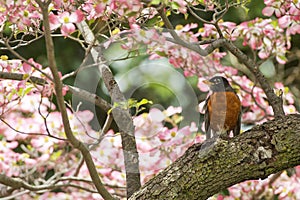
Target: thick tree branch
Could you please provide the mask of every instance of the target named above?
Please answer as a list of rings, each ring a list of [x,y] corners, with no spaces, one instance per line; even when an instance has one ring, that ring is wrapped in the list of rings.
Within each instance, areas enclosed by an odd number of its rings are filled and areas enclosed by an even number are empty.
[[[23,81],[26,76],[26,74],[18,73],[4,72],[0,71],[0,79],[7,79],[12,80]],[[31,77],[28,77],[27,81],[37,85],[43,85],[47,84],[47,81],[45,79],[33,76],[29,76]]]
[[[141,187],[139,167],[139,160],[134,133],[134,127],[132,117],[129,112],[129,109],[125,109],[116,107],[112,111],[113,118],[116,122],[118,127],[121,134],[123,151],[125,166],[126,175],[127,195],[128,198],[136,191]],[[101,52],[101,50],[96,50],[96,48],[91,48],[91,54],[95,62],[100,64],[98,67],[105,85],[109,92],[113,103],[124,103],[126,100],[113,76],[113,75],[108,66],[104,64]],[[95,37],[90,29],[86,23],[82,22],[77,25],[86,41],[89,45],[97,44]]]
[[[129,112],[129,108],[125,109],[121,107],[115,107],[112,111],[113,116],[120,130],[122,140],[122,144],[125,166],[126,170],[127,192],[127,197],[129,197],[136,191],[141,187],[140,179],[139,164],[139,160],[134,133],[134,127],[132,117]],[[104,82],[109,92],[114,103],[121,103],[126,101],[125,97],[121,92],[118,85],[114,78],[112,73],[107,66],[103,66],[100,68]]]
[[[227,141],[221,139],[209,140],[202,144],[195,144],[186,151],[185,154],[143,186],[140,191],[136,192],[130,199],[145,199],[149,200],[154,199],[205,199],[230,186],[246,180],[265,178],[271,174],[300,164],[300,148],[299,144],[300,140],[300,115],[289,115],[281,118],[277,118],[255,127],[234,138]]]

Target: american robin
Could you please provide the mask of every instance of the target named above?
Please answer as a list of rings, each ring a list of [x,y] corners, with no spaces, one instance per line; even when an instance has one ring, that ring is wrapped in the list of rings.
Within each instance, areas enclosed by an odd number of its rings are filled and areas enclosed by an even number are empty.
[[[204,107],[205,112],[204,117],[206,136],[207,139],[211,138],[217,134],[227,133],[228,137],[232,129],[234,137],[240,133],[241,121],[241,103],[239,98],[232,87],[230,85],[226,78],[220,76],[216,76],[208,80],[202,81],[208,85],[213,93],[207,98]]]

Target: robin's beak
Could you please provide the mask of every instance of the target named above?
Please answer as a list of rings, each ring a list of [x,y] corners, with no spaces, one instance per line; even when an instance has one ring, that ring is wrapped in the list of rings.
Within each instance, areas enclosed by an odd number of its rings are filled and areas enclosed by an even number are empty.
[[[202,82],[207,85],[209,86],[213,85],[213,82],[212,82],[208,80],[203,80]]]

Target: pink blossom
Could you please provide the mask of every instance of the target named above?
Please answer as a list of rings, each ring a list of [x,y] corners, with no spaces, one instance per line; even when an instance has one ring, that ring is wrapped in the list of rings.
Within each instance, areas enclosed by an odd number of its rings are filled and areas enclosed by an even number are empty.
[[[262,13],[266,16],[270,17],[274,12],[276,10],[272,7],[265,7],[262,11]]]
[[[278,22],[280,27],[283,28],[287,28],[289,25],[291,21],[291,20],[290,16],[284,16],[280,18],[279,17]]]
[[[209,89],[208,85],[203,82],[203,81],[207,79],[203,77],[199,77],[198,80],[198,84],[197,85],[199,89],[203,92],[207,92]]]
[[[164,112],[165,115],[167,116],[171,116],[175,114],[178,114],[182,112],[182,108],[180,107],[169,106]]]
[[[25,73],[30,73],[31,71],[31,67],[32,69],[31,65],[27,64],[28,63],[23,63],[23,69]]]
[[[66,11],[58,14],[58,15],[51,13],[49,15],[50,26],[52,30],[57,28],[61,26],[61,31],[63,36],[67,36],[73,32],[75,31],[75,27],[74,23],[78,23],[84,20],[84,16],[82,12],[83,11],[77,10],[76,11],[71,13]]]
[[[154,109],[151,109],[149,113],[149,117],[151,120],[151,121],[155,122],[159,122],[163,121],[165,117],[163,113],[158,109],[156,108],[152,108]]]

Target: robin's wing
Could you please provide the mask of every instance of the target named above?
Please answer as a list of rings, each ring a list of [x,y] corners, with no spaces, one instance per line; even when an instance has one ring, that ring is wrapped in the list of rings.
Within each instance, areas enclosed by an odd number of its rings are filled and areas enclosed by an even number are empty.
[[[210,124],[209,111],[208,107],[208,103],[210,99],[210,95],[206,100],[204,106],[203,105],[204,115],[205,130],[206,134],[209,130]]]
[[[238,120],[236,125],[233,131],[233,135],[236,136],[240,134],[241,124],[242,109],[242,108],[241,106],[240,111],[238,116]]]

